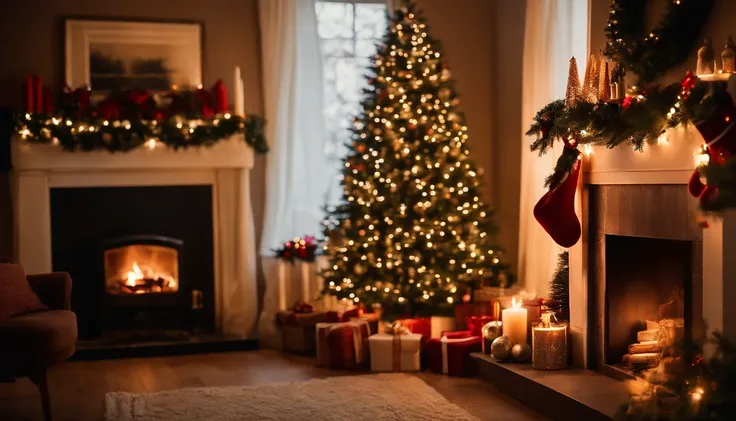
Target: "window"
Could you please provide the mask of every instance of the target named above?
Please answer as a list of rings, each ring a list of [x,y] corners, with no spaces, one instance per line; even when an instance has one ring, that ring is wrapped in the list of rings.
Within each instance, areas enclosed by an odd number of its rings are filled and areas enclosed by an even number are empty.
[[[383,37],[387,28],[386,1],[355,0],[333,1],[316,1],[316,9],[323,62],[324,80],[324,115],[328,138],[325,152],[337,172],[346,151],[344,144],[349,141],[353,117],[360,111],[360,103],[363,88],[367,86],[366,75],[370,59],[376,53],[377,45]],[[328,194],[328,203],[334,203],[340,199],[342,190],[335,182],[334,187]]]

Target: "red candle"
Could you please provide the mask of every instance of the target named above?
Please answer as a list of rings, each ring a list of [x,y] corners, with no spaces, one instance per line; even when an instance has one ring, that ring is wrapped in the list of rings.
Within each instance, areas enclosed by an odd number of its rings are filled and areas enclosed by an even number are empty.
[[[47,114],[51,114],[55,111],[53,94],[52,93],[51,89],[47,87],[45,87],[43,91],[44,108],[44,112]]]
[[[42,80],[40,76],[34,74],[34,111],[37,113],[42,113],[44,104],[43,99],[43,89]]]
[[[35,111],[34,104],[34,96],[33,92],[34,86],[34,79],[33,75],[28,75],[24,84],[24,103],[26,112],[31,113]]]
[[[219,79],[215,84],[212,89],[215,99],[216,112],[221,113],[227,111],[228,105],[227,92],[221,79]]]

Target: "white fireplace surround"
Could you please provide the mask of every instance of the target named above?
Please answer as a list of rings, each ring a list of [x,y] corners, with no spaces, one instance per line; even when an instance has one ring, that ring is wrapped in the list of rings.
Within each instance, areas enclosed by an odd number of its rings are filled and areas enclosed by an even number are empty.
[[[243,140],[242,134],[220,141],[210,148],[203,147],[175,150],[158,143],[155,148],[142,147],[129,152],[113,153],[100,151],[71,153],[62,151],[58,146],[27,143],[20,139],[14,139],[11,150],[13,167],[16,258],[28,273],[45,273],[52,271],[52,254],[50,212],[50,189],[65,187],[93,187],[211,185],[213,190],[213,233],[216,327],[218,332],[239,337],[248,337],[252,333],[257,316],[256,252],[250,193],[249,173],[253,165],[253,151]]]

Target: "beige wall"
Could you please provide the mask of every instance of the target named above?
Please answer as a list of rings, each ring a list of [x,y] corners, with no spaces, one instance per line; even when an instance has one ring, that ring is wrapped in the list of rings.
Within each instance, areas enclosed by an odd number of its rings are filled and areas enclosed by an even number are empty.
[[[522,75],[524,28],[526,6],[527,0],[495,0],[493,3],[496,8],[492,44],[494,48],[493,61],[493,93],[494,107],[493,111],[494,129],[493,133],[494,145],[493,153],[494,203],[497,210],[496,218],[500,229],[499,242],[505,247],[507,259],[516,271],[518,267],[519,220],[521,169],[521,151],[528,148],[529,140],[522,136]]]

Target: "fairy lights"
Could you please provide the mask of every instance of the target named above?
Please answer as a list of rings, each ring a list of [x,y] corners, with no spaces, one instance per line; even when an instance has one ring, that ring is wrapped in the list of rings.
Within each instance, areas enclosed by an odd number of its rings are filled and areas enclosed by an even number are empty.
[[[467,284],[480,281],[481,276],[498,286],[512,281],[500,256],[489,260],[484,257],[498,250],[487,233],[494,229],[487,207],[479,197],[479,172],[470,160],[466,142],[469,137],[462,117],[456,110],[458,101],[451,87],[450,74],[441,61],[442,56],[429,35],[427,25],[412,12],[405,12],[392,25],[388,45],[381,48],[373,61],[378,71],[370,82],[371,90],[361,117],[355,119],[353,142],[344,164],[342,181],[345,203],[330,212],[323,224],[331,240],[325,248],[330,264],[324,274],[330,292],[341,298],[358,298],[367,304],[378,302],[445,306],[458,302],[457,294],[464,293]]]

